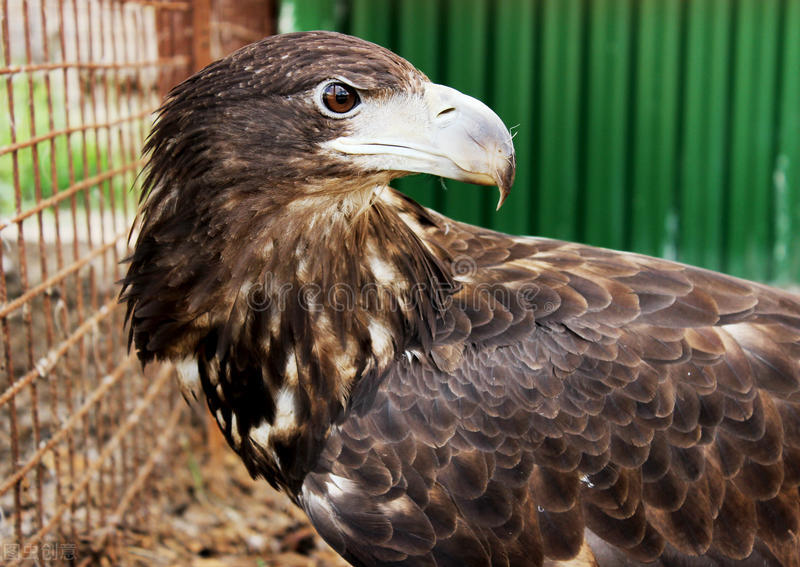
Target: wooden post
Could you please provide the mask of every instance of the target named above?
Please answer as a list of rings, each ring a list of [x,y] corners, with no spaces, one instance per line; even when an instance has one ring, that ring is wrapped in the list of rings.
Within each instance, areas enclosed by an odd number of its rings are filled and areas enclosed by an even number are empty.
[[[197,72],[212,62],[211,49],[211,0],[192,0],[192,63],[193,71]]]

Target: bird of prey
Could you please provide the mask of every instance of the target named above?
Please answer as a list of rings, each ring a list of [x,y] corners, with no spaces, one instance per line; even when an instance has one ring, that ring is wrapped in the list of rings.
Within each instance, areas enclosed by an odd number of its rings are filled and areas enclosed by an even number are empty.
[[[203,397],[230,445],[252,474],[285,491],[306,513],[323,539],[355,566],[633,566],[800,565],[800,298],[777,289],[665,260],[542,238],[512,236],[450,220],[390,188],[391,179],[417,172],[499,187],[502,201],[513,183],[515,159],[510,133],[487,105],[445,86],[437,85],[399,56],[364,40],[326,31],[270,36],[210,65],[172,90],[161,108],[145,149],[148,157],[136,241],[123,287],[132,341],[141,361],[170,360],[178,364],[185,393]]]

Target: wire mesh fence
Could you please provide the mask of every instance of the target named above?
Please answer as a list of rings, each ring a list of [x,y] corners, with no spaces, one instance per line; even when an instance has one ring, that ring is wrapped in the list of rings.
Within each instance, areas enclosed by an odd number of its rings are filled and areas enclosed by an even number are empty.
[[[219,18],[229,13],[232,2],[115,0],[0,0],[0,362],[0,564],[93,564],[99,555],[112,556],[115,544],[124,530],[146,530],[154,510],[143,488],[162,471],[185,404],[175,393],[170,367],[152,368],[145,375],[129,352],[123,330],[124,308],[117,303],[118,286],[128,248],[128,232],[137,205],[136,176],[142,164],[140,149],[161,98],[171,86],[216,55],[262,36],[271,16],[271,2],[247,2],[249,11],[226,23]]]

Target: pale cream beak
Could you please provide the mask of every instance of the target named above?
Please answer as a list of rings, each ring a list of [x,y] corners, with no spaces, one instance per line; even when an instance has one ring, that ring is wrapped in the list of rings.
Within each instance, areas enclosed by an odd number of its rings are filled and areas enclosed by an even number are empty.
[[[379,102],[365,101],[358,114],[349,119],[351,123],[349,134],[324,143],[328,149],[354,156],[357,164],[366,169],[414,173],[426,173],[482,185],[496,185],[500,192],[498,210],[508,196],[515,174],[515,155],[511,134],[497,115],[485,104],[452,88],[428,82],[421,95],[396,96]]]

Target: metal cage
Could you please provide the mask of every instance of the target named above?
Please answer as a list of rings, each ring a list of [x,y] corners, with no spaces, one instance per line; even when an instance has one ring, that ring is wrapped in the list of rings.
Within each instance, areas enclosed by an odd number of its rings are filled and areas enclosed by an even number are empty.
[[[0,564],[95,564],[102,555],[114,564],[114,549],[126,532],[145,531],[157,510],[152,487],[166,471],[165,457],[174,452],[176,432],[186,420],[185,402],[176,393],[168,365],[143,373],[123,334],[124,307],[119,306],[117,282],[123,274],[130,227],[137,206],[136,175],[143,163],[140,152],[154,113],[168,89],[211,59],[269,33],[272,23],[272,2],[103,0],[1,0],[2,46],[0,63],[0,233]]]

